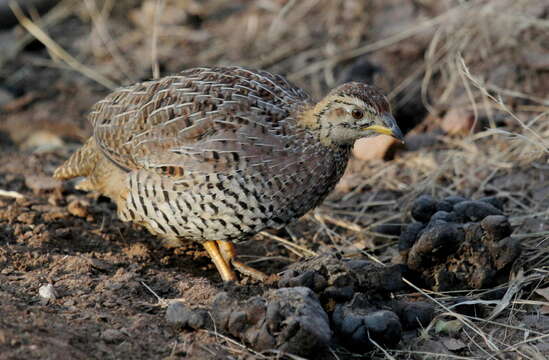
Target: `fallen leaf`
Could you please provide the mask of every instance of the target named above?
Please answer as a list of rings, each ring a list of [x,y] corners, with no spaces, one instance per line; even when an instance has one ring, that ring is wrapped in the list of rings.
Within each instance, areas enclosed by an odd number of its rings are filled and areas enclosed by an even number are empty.
[[[535,290],[536,293],[544,298],[548,301],[549,301],[549,287],[541,289],[539,289]],[[546,304],[541,306],[540,311],[540,313],[545,315],[548,314],[549,314],[549,303]]]
[[[453,335],[458,333],[462,328],[463,327],[463,323],[458,320],[454,320],[448,321],[440,320],[436,322],[435,327],[435,332],[438,333],[444,333],[449,335]]]
[[[458,339],[452,338],[443,338],[442,341],[443,344],[448,350],[453,351],[457,351],[466,348],[467,345],[462,341]]]
[[[534,290],[539,295],[543,297],[548,301],[549,301],[549,287],[541,289]]]
[[[416,358],[423,360],[442,359],[448,357],[445,355],[453,355],[446,348],[445,346],[438,341],[432,340],[427,340],[420,345],[413,346],[414,350],[418,352]]]
[[[442,119],[441,124],[442,129],[448,134],[453,135],[464,135],[469,133],[475,124],[473,112],[460,108],[452,108],[446,113]]]

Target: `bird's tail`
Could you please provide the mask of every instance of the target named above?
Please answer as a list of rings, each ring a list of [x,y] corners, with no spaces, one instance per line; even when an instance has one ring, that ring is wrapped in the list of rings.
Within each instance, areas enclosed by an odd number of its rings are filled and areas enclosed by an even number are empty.
[[[55,170],[53,177],[57,179],[63,180],[81,176],[89,176],[94,169],[98,160],[98,150],[93,137],[92,137],[80,148],[62,165]]]

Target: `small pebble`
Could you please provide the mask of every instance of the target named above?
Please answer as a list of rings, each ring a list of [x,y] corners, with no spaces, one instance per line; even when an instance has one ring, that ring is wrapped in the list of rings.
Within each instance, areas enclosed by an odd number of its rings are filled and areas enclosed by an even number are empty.
[[[170,303],[167,309],[166,314],[166,318],[167,322],[174,325],[179,326],[185,325],[188,319],[189,308],[182,303],[178,301]]]
[[[119,343],[123,341],[125,337],[125,336],[121,331],[114,329],[107,329],[102,332],[100,336],[102,340],[103,340],[107,343]]]
[[[41,298],[48,300],[55,300],[58,296],[57,292],[53,286],[52,284],[45,284],[47,285],[42,285],[39,289],[39,294]]]

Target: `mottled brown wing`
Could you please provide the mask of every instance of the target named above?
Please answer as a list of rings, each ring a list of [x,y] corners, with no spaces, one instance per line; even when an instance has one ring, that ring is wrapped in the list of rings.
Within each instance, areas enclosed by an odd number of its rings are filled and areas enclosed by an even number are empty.
[[[168,175],[180,177],[190,172],[209,173],[252,173],[265,166],[278,171],[307,156],[303,152],[304,143],[301,139],[304,131],[296,126],[296,119],[291,115],[298,109],[307,105],[310,100],[307,94],[287,82],[281,77],[266,73],[235,67],[191,69],[178,75],[136,85],[116,91],[95,106],[90,116],[97,144],[113,162],[126,169],[146,168]]]

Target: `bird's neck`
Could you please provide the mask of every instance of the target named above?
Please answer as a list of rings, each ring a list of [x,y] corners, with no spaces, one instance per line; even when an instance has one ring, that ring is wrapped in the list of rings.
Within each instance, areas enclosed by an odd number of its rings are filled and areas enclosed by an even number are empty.
[[[323,126],[321,120],[322,116],[326,116],[325,112],[330,110],[330,99],[324,99],[315,105],[309,104],[298,111],[297,120],[297,125],[307,130],[317,138],[321,144],[337,152],[341,146],[347,147],[353,144],[336,144],[330,136],[332,129],[328,126]]]
[[[320,128],[320,123],[316,107],[312,105],[308,104],[298,110],[297,121],[298,126],[300,126],[306,129],[313,131],[318,131]]]

